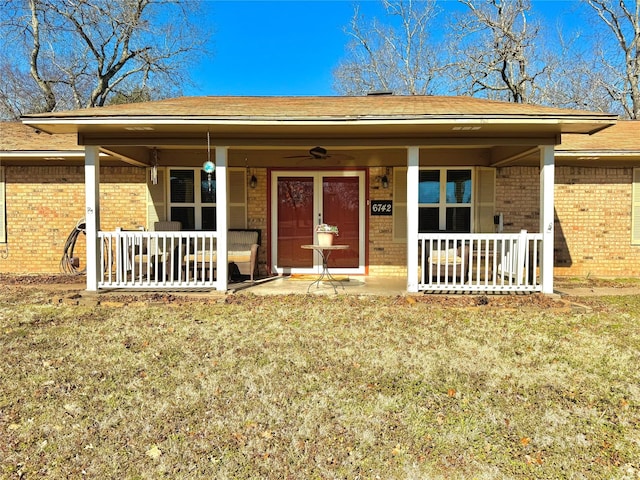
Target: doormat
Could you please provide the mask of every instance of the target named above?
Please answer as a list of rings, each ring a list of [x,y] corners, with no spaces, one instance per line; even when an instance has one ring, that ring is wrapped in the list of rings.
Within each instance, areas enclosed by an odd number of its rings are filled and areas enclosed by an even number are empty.
[[[298,281],[298,280],[311,282],[318,280],[321,274],[292,274],[288,277],[290,281],[291,280]],[[343,275],[332,275],[333,281],[338,282],[350,282],[350,277]],[[326,281],[330,280],[325,277],[322,281]]]

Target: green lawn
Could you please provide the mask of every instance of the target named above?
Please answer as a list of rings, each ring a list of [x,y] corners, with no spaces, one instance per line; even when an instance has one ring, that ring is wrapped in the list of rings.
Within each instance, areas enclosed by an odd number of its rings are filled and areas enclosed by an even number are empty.
[[[640,479],[640,297],[601,298],[589,314],[541,305],[489,299],[468,307],[399,298],[287,296],[274,297],[234,296],[227,301],[218,299],[169,302],[162,295],[95,306],[51,303],[51,292],[0,285],[0,478],[19,478],[398,479],[498,479],[503,478]]]

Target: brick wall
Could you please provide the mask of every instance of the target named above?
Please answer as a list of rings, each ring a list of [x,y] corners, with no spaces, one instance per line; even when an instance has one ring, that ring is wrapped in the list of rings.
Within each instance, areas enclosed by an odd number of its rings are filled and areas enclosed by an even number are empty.
[[[504,233],[518,233],[522,228],[532,232],[539,232],[540,209],[539,192],[540,187],[539,172],[538,167],[506,167],[497,169],[496,176],[496,201],[495,208],[497,213],[504,213]]]
[[[640,246],[631,246],[631,204],[633,168],[586,168],[566,167],[557,169],[556,178],[556,201],[555,272],[559,275],[630,277],[640,275]]]
[[[54,167],[6,166],[5,170],[7,229],[7,244],[0,247],[0,271],[7,273],[60,273],[59,264],[67,239],[79,220],[83,219],[85,206],[84,168],[67,166]],[[109,231],[117,226],[129,229],[146,223],[146,201],[145,170],[131,167],[102,167],[101,172],[101,227]],[[83,234],[75,245],[74,256],[81,257],[81,269],[85,263],[85,242]]]
[[[406,242],[393,242],[393,216],[370,216],[370,206],[366,206],[366,216],[369,222],[369,274],[380,276],[406,276]],[[393,200],[393,168],[386,171],[389,182],[389,188],[382,188],[378,177],[382,175],[382,170],[373,167],[369,172],[369,200]]]
[[[636,277],[640,275],[640,246],[631,246],[631,199],[633,170],[629,168],[607,168],[555,167],[555,225],[554,274],[560,276]],[[505,232],[518,232],[521,228],[539,232],[539,169],[535,167],[509,167],[498,169],[497,180],[496,211],[504,212]]]

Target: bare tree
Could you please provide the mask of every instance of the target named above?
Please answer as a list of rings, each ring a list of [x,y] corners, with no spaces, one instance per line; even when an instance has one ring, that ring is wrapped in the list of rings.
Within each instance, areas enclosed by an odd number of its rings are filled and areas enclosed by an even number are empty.
[[[196,53],[200,53],[207,38],[190,20],[197,3],[176,0],[15,0],[6,0],[0,4],[2,35],[15,46],[15,52],[0,59],[0,70],[12,72],[14,78],[26,79],[27,71],[31,80],[25,88],[32,94],[18,97],[15,86],[0,83],[0,106],[5,117],[14,117],[30,112],[101,106],[112,96],[118,94],[123,98],[129,97],[129,92],[147,90],[157,98],[172,93],[188,81],[188,65]]]
[[[456,59],[450,72],[458,93],[473,95],[483,95],[491,98],[520,103],[529,103],[535,101],[539,78],[546,74],[546,66],[536,56],[536,41],[539,35],[539,26],[528,22],[527,15],[531,7],[528,0],[458,0],[468,8],[468,14],[457,17],[457,24],[451,27],[453,33],[451,45],[454,50],[452,54]]]
[[[621,108],[625,116],[631,119],[640,119],[640,2],[636,0],[619,0],[615,2],[608,0],[587,0],[590,6],[613,36],[613,41],[602,40],[596,50],[596,58],[602,67],[597,70],[598,77],[593,78]]]
[[[383,4],[389,24],[384,24],[377,20],[367,21],[356,8],[347,32],[353,38],[348,47],[348,56],[334,71],[334,87],[339,93],[349,95],[360,95],[379,90],[390,91],[400,94],[421,95],[433,93],[438,76],[443,67],[437,63],[442,59],[436,43],[430,38],[430,30],[438,13],[435,0],[420,1],[404,0],[383,0]]]
[[[587,18],[587,22],[565,22],[552,32],[547,24],[534,21],[536,13],[529,0],[458,0],[457,4],[436,4],[435,0],[423,3],[415,1],[384,0],[385,24],[375,19],[369,22],[356,11],[347,30],[352,37],[347,57],[334,72],[336,91],[345,94],[361,94],[376,90],[387,90],[407,94],[428,94],[435,93],[473,95],[514,102],[535,103],[567,108],[612,112],[634,119],[640,119],[640,0],[585,0],[569,4],[568,17]],[[438,38],[440,12],[437,5],[446,5],[448,17],[453,19],[446,27],[446,37]],[[439,48],[440,43],[448,45],[448,51]]]
[[[0,119],[15,119],[23,112],[33,111],[33,112],[45,110],[41,93],[28,72],[15,68],[10,61],[0,59],[0,103]]]
[[[611,97],[603,86],[605,75],[594,40],[593,29],[585,28],[586,22],[575,22],[575,27],[570,28],[565,24],[558,24],[555,34],[549,36],[550,41],[555,48],[548,53],[547,68],[550,73],[545,82],[539,89],[538,103],[564,108],[608,112],[618,112],[622,109]],[[567,14],[575,17],[583,14],[585,10],[585,4],[573,4]]]

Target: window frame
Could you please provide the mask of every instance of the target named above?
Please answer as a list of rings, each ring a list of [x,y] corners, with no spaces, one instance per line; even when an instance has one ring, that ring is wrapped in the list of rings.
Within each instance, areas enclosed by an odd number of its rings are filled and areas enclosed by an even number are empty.
[[[476,187],[475,168],[466,166],[459,167],[420,167],[419,171],[438,171],[440,176],[439,195],[439,203],[418,203],[418,211],[423,208],[438,208],[438,219],[439,227],[438,231],[443,232],[451,232],[446,228],[447,218],[447,208],[469,208],[469,232],[473,232],[475,223],[474,215],[475,209],[475,193]],[[470,175],[471,191],[469,195],[470,199],[469,203],[447,203],[447,171],[469,171]]]
[[[202,219],[202,207],[218,208],[217,202],[211,203],[202,203],[196,204],[196,192],[194,192],[194,202],[181,203],[171,202],[171,170],[195,170],[194,179],[198,171],[202,171],[202,167],[167,166],[158,170],[158,179],[163,178],[163,184],[164,198],[154,201],[150,192],[147,193],[149,225],[152,225],[151,220],[157,221],[155,217],[166,219],[171,219],[171,207],[176,206],[193,206],[195,210],[194,220],[198,214],[200,220],[199,227],[196,221],[196,231],[201,231]],[[228,193],[227,209],[228,215],[228,229],[246,229],[248,224],[248,192],[247,169],[242,167],[227,167]],[[196,189],[193,185],[199,198],[201,189]]]
[[[202,231],[202,212],[203,208],[215,208],[217,212],[217,202],[202,202],[201,193],[201,176],[203,171],[201,167],[167,167],[167,189],[166,193],[167,211],[167,216],[169,220],[174,220],[172,216],[172,209],[175,207],[190,208],[194,208],[194,231]],[[172,185],[171,178],[173,171],[190,171],[194,172],[193,198],[194,202],[172,202],[171,189]],[[183,230],[188,230],[184,225]]]

